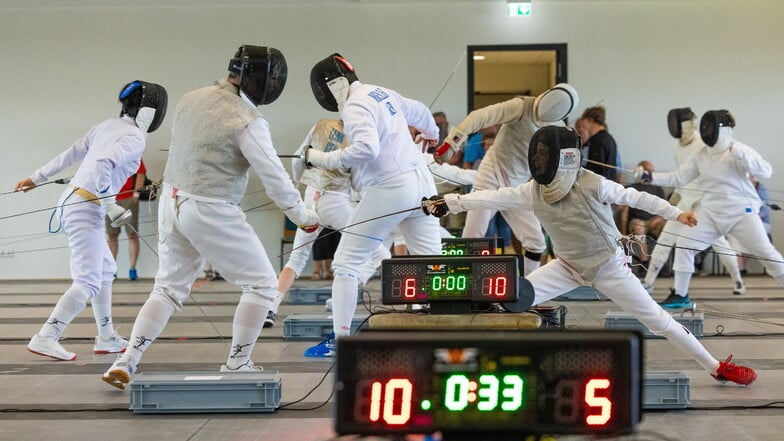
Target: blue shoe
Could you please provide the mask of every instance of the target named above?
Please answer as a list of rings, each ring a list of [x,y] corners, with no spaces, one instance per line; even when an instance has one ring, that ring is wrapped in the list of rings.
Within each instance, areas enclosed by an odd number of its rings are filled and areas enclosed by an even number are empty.
[[[129,280],[134,281],[138,279],[138,277],[137,270],[134,268],[130,268],[129,271]]]
[[[326,339],[320,343],[305,350],[304,355],[306,357],[321,358],[334,357],[336,354],[335,341],[335,337],[334,333],[330,333]]]
[[[681,296],[675,293],[674,289],[670,289],[670,294],[664,301],[659,303],[661,307],[668,309],[674,309],[689,308],[693,305],[689,298],[688,294]]]

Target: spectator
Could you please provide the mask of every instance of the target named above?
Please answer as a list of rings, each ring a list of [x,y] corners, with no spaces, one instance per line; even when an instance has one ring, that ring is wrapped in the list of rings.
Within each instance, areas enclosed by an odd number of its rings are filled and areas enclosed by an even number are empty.
[[[588,107],[583,113],[581,118],[584,132],[588,137],[586,143],[588,146],[588,161],[585,168],[594,172],[612,181],[617,181],[617,170],[616,170],[618,159],[617,146],[613,137],[609,134],[606,122],[606,109],[602,106]]]
[[[642,266],[634,266],[633,271],[637,276],[644,275],[650,259],[647,236],[654,238],[658,237],[660,231],[666,221],[662,216],[652,214],[646,211],[626,205],[622,205],[620,215],[620,227],[621,233],[625,235],[631,234],[642,238],[638,240],[640,250],[636,254],[639,261]],[[666,200],[664,190],[662,187],[642,182],[636,182],[628,186],[638,191],[645,192]],[[642,161],[637,165],[651,174],[654,170],[653,164],[648,161]]]
[[[129,280],[134,281],[138,279],[138,274],[136,268],[140,247],[140,243],[138,235],[139,203],[140,190],[144,187],[146,173],[146,169],[142,159],[136,174],[129,177],[116,197],[117,204],[122,207],[130,211],[132,215],[128,223],[124,225],[125,231],[128,238],[129,264]],[[107,217],[105,224],[107,237],[107,242],[112,255],[116,262],[119,245],[119,237],[121,226],[114,227]]]

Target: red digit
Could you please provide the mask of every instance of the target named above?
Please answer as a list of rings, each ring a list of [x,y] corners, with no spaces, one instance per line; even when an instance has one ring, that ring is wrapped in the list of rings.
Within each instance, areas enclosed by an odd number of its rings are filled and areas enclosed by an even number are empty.
[[[594,379],[589,380],[586,385],[585,394],[585,403],[590,407],[597,407],[601,408],[600,413],[586,416],[586,423],[591,426],[598,426],[605,425],[611,419],[612,413],[612,401],[608,398],[603,396],[597,397],[596,392],[600,390],[607,390],[610,386],[610,381],[607,379]]]

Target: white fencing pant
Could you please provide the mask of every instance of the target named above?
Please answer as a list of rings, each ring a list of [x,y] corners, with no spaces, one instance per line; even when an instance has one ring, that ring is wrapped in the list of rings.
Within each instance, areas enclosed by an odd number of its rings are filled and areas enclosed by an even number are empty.
[[[333,261],[334,278],[333,285],[333,329],[336,336],[346,335],[350,333],[351,322],[356,308],[356,300],[361,266],[374,254],[378,247],[395,226],[399,226],[408,245],[409,252],[414,255],[439,255],[441,250],[439,222],[436,217],[426,215],[420,207],[422,198],[428,198],[436,193],[432,176],[425,170],[414,170],[394,177],[370,187],[363,195],[349,227],[345,229]]]
[[[232,342],[228,363],[230,367],[241,365],[248,361],[269,310],[279,304],[284,296],[276,290],[277,282],[276,274],[259,238],[248,222],[240,207],[224,202],[205,202],[177,195],[176,199],[165,197],[159,202],[159,265],[153,290],[139,314],[131,335],[131,345],[123,356],[125,360],[137,365],[143,351],[160,335],[169,317],[182,309],[182,302],[188,298],[193,283],[201,272],[206,258],[227,281],[242,288],[242,294],[234,316]],[[171,194],[170,189],[164,188],[163,195]]]
[[[502,215],[525,250],[531,253],[540,254],[544,252],[546,248],[545,238],[539,221],[531,210],[501,210]],[[484,190],[496,190],[503,187],[513,187],[521,183],[509,182],[508,177],[502,175],[502,170],[497,164],[497,158],[491,148],[480,163],[474,183],[473,191]],[[462,235],[467,238],[484,237],[491,219],[499,210],[469,210],[466,215],[466,220]],[[524,257],[525,275],[539,267],[539,260]]]
[[[678,349],[694,358],[701,366],[711,373],[715,373],[719,363],[701,344],[688,329],[679,324],[672,316],[653,300],[626,264],[626,256],[620,248],[616,252],[600,269],[592,286],[638,320],[655,334],[665,337]],[[527,278],[532,283],[535,293],[534,305],[550,300],[582,285],[566,265],[558,258],[531,273]]]
[[[776,279],[780,284],[784,285],[784,260],[779,252],[773,246],[767,236],[763,223],[756,213],[744,213],[738,216],[731,216],[709,212],[700,207],[697,211],[699,222],[695,227],[691,228],[683,235],[678,238],[673,268],[675,272],[674,279],[674,288],[677,294],[684,296],[688,293],[688,289],[694,268],[694,255],[714,243],[721,236],[730,235],[737,240],[740,246],[740,251],[758,259],[770,275]]]
[[[661,270],[667,261],[680,236],[690,234],[690,228],[674,220],[666,221],[653,249],[644,281],[646,285],[653,286]],[[721,236],[713,243],[712,248],[735,283],[741,280],[739,267],[737,260],[737,254],[733,249],[725,236]]]
[[[62,209],[58,208],[56,216],[60,216],[63,231],[68,239],[70,254],[70,269],[73,282],[71,287],[62,295],[47,321],[39,332],[41,336],[59,337],[71,321],[84,310],[86,304],[101,292],[103,286],[111,286],[116,272],[116,263],[109,249],[104,233],[104,211],[99,205],[86,201],[69,189],[62,194],[58,204]],[[103,310],[101,320],[108,316],[108,321],[111,322],[111,306],[107,310]],[[102,323],[96,322],[100,329]]]

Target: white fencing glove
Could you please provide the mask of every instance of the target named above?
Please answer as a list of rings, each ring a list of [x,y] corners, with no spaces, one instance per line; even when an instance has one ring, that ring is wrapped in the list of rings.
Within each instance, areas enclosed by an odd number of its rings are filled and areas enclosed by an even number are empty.
[[[343,167],[340,155],[339,153],[333,154],[326,153],[315,148],[308,146],[305,150],[303,159],[307,168],[313,168],[313,167],[329,169],[335,169]]]
[[[646,170],[643,166],[639,165],[634,170],[633,175],[633,179],[635,183],[651,184],[652,180],[652,173]]]
[[[110,221],[113,228],[117,228],[127,223],[131,220],[132,216],[131,210],[126,209],[122,207],[115,203],[108,203],[103,205],[105,212]]]
[[[317,230],[319,226],[320,220],[318,216],[315,212],[311,210],[307,210],[307,216],[306,221],[299,225],[302,230],[308,233],[311,233]]]

